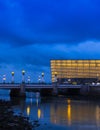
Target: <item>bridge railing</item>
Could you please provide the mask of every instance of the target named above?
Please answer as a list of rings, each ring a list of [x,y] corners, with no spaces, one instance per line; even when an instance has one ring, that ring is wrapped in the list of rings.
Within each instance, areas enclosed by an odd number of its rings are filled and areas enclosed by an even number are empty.
[[[55,86],[52,84],[24,84],[25,86],[25,88],[52,88]],[[12,88],[18,88],[22,85],[18,83],[14,84],[0,84],[0,88],[7,88],[5,87]],[[58,83],[57,87],[60,88],[80,88],[83,86],[81,85],[67,85],[61,84],[59,85]]]
[[[70,85],[66,84],[68,85],[61,84],[57,86],[60,88],[80,88],[82,86],[80,85],[74,85],[68,84]]]

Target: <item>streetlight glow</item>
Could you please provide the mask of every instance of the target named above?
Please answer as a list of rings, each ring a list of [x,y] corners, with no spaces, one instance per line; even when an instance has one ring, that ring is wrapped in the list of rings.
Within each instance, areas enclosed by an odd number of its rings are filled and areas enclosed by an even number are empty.
[[[43,84],[44,82],[44,72],[42,72],[41,76],[42,74],[42,76],[41,80]]]
[[[44,76],[44,73],[42,71],[42,76]]]
[[[6,79],[6,75],[3,75],[3,83],[5,83]]]
[[[57,72],[55,72],[55,79],[54,79],[56,83],[57,81]]]
[[[27,81],[28,79],[28,83],[30,83],[31,79],[30,81],[30,77],[29,75]]]
[[[55,76],[57,76],[57,72],[55,72]]]
[[[11,72],[13,77],[14,73],[14,72]]]
[[[25,74],[25,70],[22,70],[22,74],[24,75]]]
[[[12,76],[12,83],[14,83],[14,71],[11,72]]]
[[[22,83],[25,83],[25,79],[24,74],[25,76],[25,70],[22,70]]]

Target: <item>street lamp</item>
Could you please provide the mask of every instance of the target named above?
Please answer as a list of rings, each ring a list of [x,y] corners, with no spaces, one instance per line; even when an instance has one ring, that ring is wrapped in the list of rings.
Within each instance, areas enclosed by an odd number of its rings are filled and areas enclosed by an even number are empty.
[[[2,76],[0,74],[0,81],[2,81]]]
[[[28,81],[28,85],[30,82],[30,76],[28,76],[28,80],[27,78]]]
[[[57,82],[57,72],[55,72],[55,77],[54,82]]]
[[[97,82],[99,79],[99,74],[97,72]]]
[[[71,79],[69,77],[68,82],[71,82]]]
[[[38,83],[40,83],[41,79],[39,75],[38,79]]]
[[[12,76],[12,83],[14,83],[14,72],[11,72]]]
[[[22,83],[25,83],[25,70],[22,70]]]
[[[42,72],[41,76],[42,74],[42,83],[44,83],[44,73]]]
[[[6,75],[3,75],[3,83],[7,82],[6,81]]]

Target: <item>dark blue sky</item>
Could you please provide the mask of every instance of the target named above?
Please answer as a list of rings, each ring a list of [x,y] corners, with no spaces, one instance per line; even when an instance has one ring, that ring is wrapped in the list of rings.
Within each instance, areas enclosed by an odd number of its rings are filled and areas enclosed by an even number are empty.
[[[0,78],[1,83],[3,73],[7,75],[7,81],[10,81],[11,77],[11,71],[15,71],[15,75],[16,81],[21,81],[21,70],[24,69],[26,70],[26,80],[28,75],[30,75],[33,82],[37,82],[39,74],[41,76],[41,72],[45,72],[45,80],[49,82],[51,77],[50,76],[50,59],[100,59],[100,0],[0,0],[0,73],[1,77]]]

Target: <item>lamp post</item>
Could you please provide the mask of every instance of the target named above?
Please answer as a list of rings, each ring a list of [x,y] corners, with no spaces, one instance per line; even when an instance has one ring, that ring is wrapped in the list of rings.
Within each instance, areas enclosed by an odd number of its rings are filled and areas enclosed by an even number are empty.
[[[6,75],[3,75],[3,83],[7,82],[6,81]]]
[[[40,83],[41,79],[39,75],[38,79],[38,83]]]
[[[2,82],[2,76],[0,74],[0,82]]]
[[[25,83],[25,70],[22,70],[22,83]]]
[[[14,72],[11,72],[12,76],[12,83],[14,83]]]
[[[54,82],[56,83],[57,81],[57,72],[55,72]]]
[[[53,91],[53,95],[58,95],[58,91],[57,78],[57,72],[55,72],[54,75],[54,80]]]
[[[28,85],[30,82],[30,76],[28,76],[28,80],[27,78],[28,81]]]
[[[97,72],[97,82],[99,79],[99,74]]]
[[[44,73],[42,71],[42,75],[41,73],[42,77],[41,81],[42,79],[42,83],[44,83]]]
[[[71,83],[71,79],[69,77],[68,82],[69,83]]]

